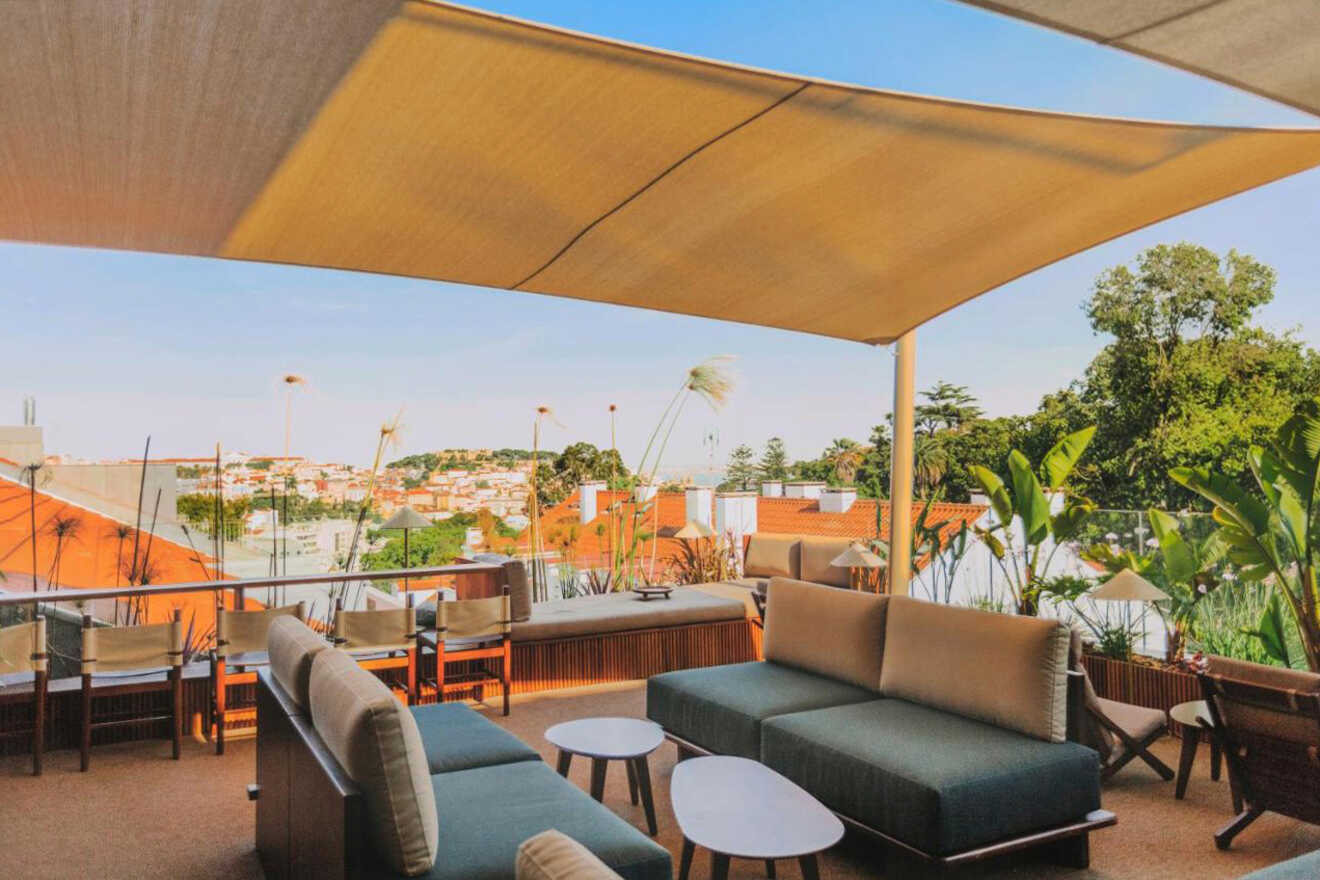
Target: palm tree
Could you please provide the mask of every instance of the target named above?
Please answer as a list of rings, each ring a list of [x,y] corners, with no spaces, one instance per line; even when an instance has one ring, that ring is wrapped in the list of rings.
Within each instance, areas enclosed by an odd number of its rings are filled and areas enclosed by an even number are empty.
[[[48,529],[49,533],[55,537],[55,548],[48,579],[52,585],[58,587],[60,567],[64,545],[66,541],[74,541],[79,540],[79,534],[83,525],[82,519],[75,515],[57,514],[51,521]]]
[[[841,483],[848,484],[853,482],[859,469],[865,458],[866,449],[855,441],[847,438],[837,438],[825,452],[824,459],[831,465],[836,477]]]
[[[915,438],[914,447],[914,474],[918,487],[918,491],[924,496],[928,496],[938,485],[943,480],[949,464],[949,455],[947,449],[936,435],[920,435]]]

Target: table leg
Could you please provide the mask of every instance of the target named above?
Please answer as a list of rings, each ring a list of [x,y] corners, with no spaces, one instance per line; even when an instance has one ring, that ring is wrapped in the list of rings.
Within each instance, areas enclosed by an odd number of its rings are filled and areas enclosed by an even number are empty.
[[[689,880],[689,876],[694,853],[694,844],[689,840],[684,837],[680,863],[679,880]]]
[[[630,800],[633,805],[639,804],[638,795],[638,785],[635,766],[632,760],[624,760],[630,795]]]
[[[767,859],[765,862],[766,873],[769,880],[776,880],[776,873],[775,862],[771,859]]]
[[[560,775],[566,778],[570,769],[572,757],[572,753],[560,748],[558,755],[557,771]]]
[[[1199,732],[1190,726],[1184,725],[1179,763],[1175,786],[1175,798],[1180,800],[1184,798],[1188,782],[1193,765],[1199,739]]]
[[[816,854],[811,855],[803,856],[799,858],[800,869],[804,880],[819,880],[819,872]]]
[[[603,802],[603,798],[608,760],[603,758],[592,758],[590,793],[593,798],[599,802]]]
[[[648,831],[651,836],[655,836],[658,830],[647,756],[643,755],[630,762],[630,766],[635,766],[634,774],[647,821]]]
[[[712,852],[711,880],[727,880],[730,868],[730,856],[720,853]]]

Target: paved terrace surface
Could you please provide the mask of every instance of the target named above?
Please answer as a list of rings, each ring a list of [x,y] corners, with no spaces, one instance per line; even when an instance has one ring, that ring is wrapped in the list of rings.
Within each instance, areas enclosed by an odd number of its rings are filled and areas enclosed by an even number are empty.
[[[254,778],[254,742],[233,742],[224,758],[214,757],[209,746],[186,739],[182,761],[169,761],[167,743],[142,743],[94,748],[90,773],[78,773],[76,751],[52,752],[42,779],[27,776],[28,760],[18,757],[0,758],[0,877],[13,878],[92,877],[141,879],[159,877],[259,880],[262,875],[253,847],[253,807],[246,799],[243,786]],[[1208,748],[1202,747],[1185,802],[1173,800],[1173,787],[1139,766],[1126,767],[1105,789],[1104,806],[1119,814],[1119,826],[1092,835],[1092,869],[1078,872],[1043,864],[999,864],[966,872],[967,878],[1068,878],[1072,880],[1224,880],[1320,847],[1320,829],[1270,814],[1255,823],[1226,854],[1215,849],[1210,835],[1230,817],[1228,787],[1208,779]],[[596,715],[644,716],[644,685],[639,682],[515,697],[511,717],[487,714],[553,760],[553,752],[541,732],[558,721]],[[822,859],[822,878],[900,878],[902,872],[885,872],[882,852],[868,842],[851,836]],[[677,856],[681,840],[669,806],[668,785],[676,754],[668,743],[652,758],[660,842]],[[611,765],[605,803],[639,828],[645,824],[640,807],[630,806],[622,766]],[[734,861],[732,878],[764,877],[755,863]],[[1178,742],[1167,738],[1155,747],[1165,761],[1176,766]],[[578,760],[570,775],[585,790],[590,762]],[[699,851],[692,877],[708,877],[708,858]],[[779,876],[797,878],[797,866],[783,863]]]

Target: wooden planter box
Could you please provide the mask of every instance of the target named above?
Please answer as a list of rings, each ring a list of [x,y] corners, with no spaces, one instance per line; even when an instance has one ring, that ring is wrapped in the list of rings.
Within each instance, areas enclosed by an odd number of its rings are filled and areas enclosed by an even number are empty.
[[[1085,654],[1082,659],[1094,688],[1099,696],[1106,699],[1167,711],[1180,703],[1202,699],[1201,687],[1196,677],[1187,672],[1114,659],[1095,654]],[[1180,725],[1171,724],[1171,730],[1177,735],[1181,735]]]

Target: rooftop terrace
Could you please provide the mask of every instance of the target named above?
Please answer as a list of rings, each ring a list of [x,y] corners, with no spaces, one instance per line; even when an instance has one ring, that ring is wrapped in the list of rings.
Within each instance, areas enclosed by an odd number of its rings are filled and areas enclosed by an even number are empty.
[[[187,740],[181,762],[169,761],[169,744],[158,741],[98,747],[91,772],[79,774],[76,750],[51,752],[44,776],[33,779],[25,754],[0,759],[5,797],[0,798],[0,826],[5,830],[4,874],[12,878],[92,876],[111,878],[177,877],[258,880],[263,877],[253,845],[254,806],[245,797],[245,785],[254,779],[254,741],[235,741],[225,756],[216,758],[209,744]],[[1320,847],[1320,829],[1271,814],[1263,818],[1227,852],[1216,851],[1210,835],[1231,817],[1227,782],[1209,780],[1209,749],[1200,749],[1185,801],[1174,800],[1173,787],[1139,765],[1130,765],[1105,786],[1105,806],[1119,815],[1118,826],[1092,836],[1092,868],[1083,872],[1037,862],[991,864],[962,874],[967,877],[1099,880],[1183,878],[1227,879]],[[607,715],[644,717],[645,691],[642,681],[518,696],[507,719],[491,708],[484,713],[553,760],[553,751],[541,735],[548,726],[565,719]],[[821,860],[822,877],[841,879],[903,876],[885,870],[883,849],[851,834]],[[669,782],[676,758],[673,746],[665,745],[652,757],[660,841],[677,859],[681,842],[669,804]],[[612,766],[604,802],[623,818],[643,828],[642,808],[630,806],[623,772]],[[732,878],[764,877],[756,863],[734,861]],[[1155,750],[1167,762],[1176,765],[1178,742],[1166,737]],[[588,763],[576,762],[569,776],[581,788],[587,788]],[[706,859],[700,852],[692,876],[705,877]],[[792,866],[781,869],[783,876],[797,876]]]

